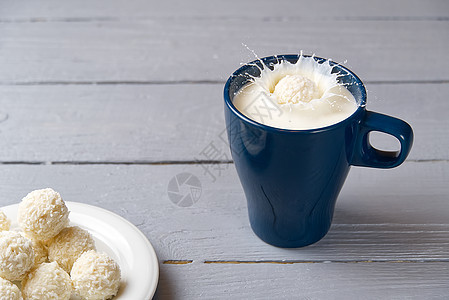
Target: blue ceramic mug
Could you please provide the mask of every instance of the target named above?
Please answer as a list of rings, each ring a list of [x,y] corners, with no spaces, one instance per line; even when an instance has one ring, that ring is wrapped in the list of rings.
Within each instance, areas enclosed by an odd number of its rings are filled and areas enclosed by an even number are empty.
[[[340,122],[326,127],[308,130],[290,130],[271,127],[257,122],[245,116],[233,104],[234,95],[253,77],[260,76],[260,68],[272,65],[284,60],[294,63],[299,59],[299,55],[279,55],[264,58],[242,66],[227,80],[224,90],[225,116],[228,138],[233,159],[247,200],[250,224],[254,232],[264,241],[277,247],[302,247],[316,242],[325,236],[331,225],[336,200],[347,176],[351,165],[380,168],[391,168],[400,165],[406,158],[411,148],[413,140],[413,129],[405,122],[399,119],[366,110],[366,90],[361,80],[350,70],[330,60],[333,73],[339,72],[338,80],[354,95],[359,107],[351,116]],[[380,151],[370,144],[369,136],[370,131],[377,131],[393,135],[400,143],[400,151]],[[313,57],[320,63],[325,62],[323,58]]]

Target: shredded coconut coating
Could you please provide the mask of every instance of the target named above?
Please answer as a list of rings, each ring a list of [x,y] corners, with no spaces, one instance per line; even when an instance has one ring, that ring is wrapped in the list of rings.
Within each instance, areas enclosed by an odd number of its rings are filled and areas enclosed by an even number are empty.
[[[22,294],[20,290],[16,285],[9,281],[0,277],[0,299],[3,300],[23,300]]]
[[[36,266],[40,264],[48,261],[48,251],[47,246],[44,242],[37,240],[34,239],[28,236],[23,232],[19,232],[25,237],[31,240],[35,259],[34,260],[33,268],[38,267]]]
[[[38,265],[42,263],[47,262],[48,258],[48,252],[47,248],[42,241],[34,240],[32,238],[32,246],[35,256],[34,262],[34,266],[32,267],[37,267]]]
[[[66,300],[70,299],[72,289],[70,276],[61,268],[60,268],[56,262],[50,263],[42,263],[35,269],[26,276],[22,283],[22,292],[25,299],[36,300]]]
[[[5,212],[0,211],[0,231],[6,231],[10,229],[10,225],[11,223],[10,221],[4,213]]]
[[[30,270],[34,263],[34,253],[31,240],[23,237],[20,233],[12,231],[2,231],[0,234],[0,276],[10,281],[21,280],[26,273]]]
[[[68,225],[69,221],[69,211],[59,193],[50,188],[32,191],[26,196],[22,200],[18,208],[18,221],[19,225],[26,235],[38,240],[45,241],[50,239],[57,235],[62,229]]]
[[[307,78],[300,75],[285,75],[276,85],[273,93],[277,100],[279,104],[293,103],[304,102],[309,102],[313,99],[319,97],[317,88],[314,82]]]
[[[74,289],[76,294],[87,300],[108,299],[116,295],[118,291],[120,283],[120,268],[116,262],[104,253],[98,253],[92,250],[90,250],[82,254],[74,264],[72,269],[71,276]]]
[[[48,250],[48,257],[50,261],[56,261],[66,272],[70,273],[74,262],[85,252],[89,250],[96,250],[95,242],[89,232],[77,226],[65,228],[53,239],[50,242]]]

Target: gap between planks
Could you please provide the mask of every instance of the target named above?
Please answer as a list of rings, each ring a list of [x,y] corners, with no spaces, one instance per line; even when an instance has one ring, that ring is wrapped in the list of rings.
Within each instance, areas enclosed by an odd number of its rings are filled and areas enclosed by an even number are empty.
[[[187,165],[210,164],[233,164],[233,160],[189,160],[183,161],[171,160],[169,161],[0,161],[0,165]]]
[[[441,260],[359,260],[337,261],[315,261],[293,260],[263,260],[253,261],[231,260],[205,260],[200,263],[207,264],[283,264],[287,265],[296,264],[319,264],[340,263],[344,264],[348,263],[352,264],[361,263],[429,263],[433,263],[437,262],[442,263],[449,263],[449,259]],[[173,265],[185,265],[194,263],[194,260],[164,260],[162,264]]]
[[[190,165],[213,164],[234,164],[233,160],[178,160],[156,161],[146,161],[141,161],[0,161],[0,165]],[[449,160],[443,159],[410,159],[405,162],[423,163],[436,162],[449,162]]]
[[[275,17],[261,16],[261,20],[264,22],[270,22],[274,23],[290,21],[372,21],[387,21],[391,22],[400,21],[449,21],[449,16],[366,16],[339,16],[307,17],[301,16]],[[124,17],[102,16],[95,17],[42,17],[20,18],[0,18],[0,23],[59,23],[63,22],[70,23],[106,22],[110,22],[151,21],[163,18],[163,19],[174,19],[166,16],[160,18],[156,17],[145,16],[139,17]],[[234,21],[245,18],[242,17],[220,17],[219,19],[224,20]],[[209,18],[203,16],[201,19],[205,20],[218,18],[213,17]],[[194,19],[199,19],[199,16],[195,16]]]
[[[163,81],[131,80],[133,81],[122,80],[118,81],[108,80],[103,80],[101,81],[6,81],[0,82],[0,86],[42,86],[65,85],[168,85],[191,84],[202,84],[206,85],[219,84],[225,84],[225,81],[219,80],[185,80]],[[364,84],[377,85],[385,85],[389,84],[393,85],[408,84],[449,84],[449,79],[442,79],[440,80],[392,80],[388,81],[374,80],[368,80],[364,81]]]

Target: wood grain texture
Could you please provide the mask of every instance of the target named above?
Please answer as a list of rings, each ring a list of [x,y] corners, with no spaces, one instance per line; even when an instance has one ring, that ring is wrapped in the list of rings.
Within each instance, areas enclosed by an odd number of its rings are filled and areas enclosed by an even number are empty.
[[[446,299],[449,292],[449,262],[443,263],[344,263],[294,264],[290,265],[268,264],[235,265],[223,264],[190,264],[181,266],[173,265],[162,265],[159,284],[155,299],[229,299],[231,294],[241,299],[374,299]]]
[[[246,202],[233,165],[217,173],[215,182],[197,165],[0,165],[1,205],[16,203],[30,191],[37,188],[52,187],[60,192],[65,200],[88,203],[108,209],[126,218],[138,227],[152,242],[160,260],[227,261],[308,261],[313,262],[334,261],[449,261],[449,214],[447,177],[449,178],[449,163],[421,162],[411,162],[391,170],[379,170],[364,168],[353,168],[337,202],[333,225],[327,236],[319,242],[309,247],[298,249],[282,249],[270,246],[259,240],[252,232],[248,222]],[[167,189],[170,179],[182,172],[188,172],[198,177],[202,186],[202,193],[198,202],[189,207],[180,207],[168,200]]]
[[[246,17],[261,18],[277,18],[281,20],[289,17],[311,19],[331,18],[336,19],[351,17],[362,20],[372,17],[388,20],[396,18],[404,18],[411,19],[449,17],[448,3],[443,0],[431,0],[425,1],[413,0],[407,1],[406,6],[402,0],[383,0],[360,4],[357,0],[334,1],[328,0],[313,2],[302,0],[294,1],[282,0],[276,1],[276,5],[270,0],[262,0],[257,2],[232,0],[228,1],[206,0],[183,1],[179,0],[161,1],[157,2],[153,1],[137,0],[132,1],[122,0],[109,1],[105,0],[90,1],[86,0],[80,0],[73,3],[69,2],[61,4],[61,2],[56,0],[26,1],[2,0],[0,4],[0,15],[2,20],[13,21],[26,21],[43,22],[61,18],[70,21],[80,21],[99,18],[105,18],[119,21],[125,18],[170,18],[183,17],[209,19],[226,18],[230,19]]]
[[[404,21],[305,21],[295,19],[275,22],[258,19],[244,18],[236,22],[218,18],[210,20],[188,19],[170,19],[113,22],[103,21],[89,22],[0,23],[0,83],[5,84],[67,83],[74,82],[144,83],[205,81],[222,82],[242,63],[254,60],[254,55],[241,44],[246,44],[261,57],[275,54],[298,53],[303,49],[305,53],[333,59],[348,66],[366,81],[449,81],[449,61],[441,58],[446,56],[449,43],[447,36],[449,22],[428,20],[416,22]]]
[[[71,162],[148,162],[205,160],[206,158],[199,153],[212,142],[226,158],[231,159],[227,144],[223,113],[222,84],[178,84],[174,85],[86,85],[52,86],[0,86],[0,161],[55,162],[62,161]],[[405,120],[411,124],[415,132],[415,142],[409,160],[449,160],[448,148],[449,144],[449,122],[447,117],[449,84],[368,84],[368,109],[395,116]],[[389,147],[391,140],[382,137],[376,145]]]

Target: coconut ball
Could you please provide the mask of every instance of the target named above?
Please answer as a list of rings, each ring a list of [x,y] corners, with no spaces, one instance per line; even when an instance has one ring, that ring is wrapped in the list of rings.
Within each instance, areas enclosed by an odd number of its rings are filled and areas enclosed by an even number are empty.
[[[0,231],[6,231],[10,229],[10,221],[5,214],[1,211],[0,212]]]
[[[34,254],[34,263],[32,268],[44,262],[47,262],[48,254],[47,246],[44,242],[37,240],[34,239],[30,237],[26,236],[26,234],[22,232],[20,232],[24,237],[30,239],[31,241]]]
[[[52,238],[58,234],[62,229],[68,225],[69,221],[69,212],[59,193],[50,188],[32,191],[26,196],[22,200],[18,208],[18,221],[19,225],[26,235],[31,237],[34,239],[45,241]]]
[[[77,226],[74,226],[65,228],[54,238],[50,242],[48,250],[48,257],[50,261],[56,261],[66,272],[70,273],[74,262],[85,252],[89,250],[95,250],[95,242],[89,232]]]
[[[36,240],[31,239],[32,243],[32,247],[35,255],[34,263],[34,267],[38,265],[47,261],[48,253],[48,251],[46,247],[43,242]]]
[[[307,78],[300,75],[285,75],[276,85],[273,93],[277,100],[279,104],[293,103],[304,102],[310,102],[311,100],[319,97],[319,92],[317,88],[315,83],[311,80]]]
[[[0,277],[0,299],[5,300],[23,300],[22,294],[18,287],[14,284],[7,280]]]
[[[5,279],[13,281],[15,280],[19,280],[30,270],[34,263],[34,253],[31,240],[24,237],[19,232],[9,231],[2,231],[0,234],[0,276]]]
[[[118,291],[120,283],[120,268],[116,262],[104,253],[98,253],[92,250],[90,250],[82,254],[74,263],[71,273],[72,282],[76,293],[87,300],[108,299],[116,295]]]
[[[58,299],[59,300],[67,300],[71,297],[72,288],[70,276],[61,268],[60,268],[56,262],[44,263],[41,264],[27,275],[22,282],[22,292],[25,299],[42,300]]]

